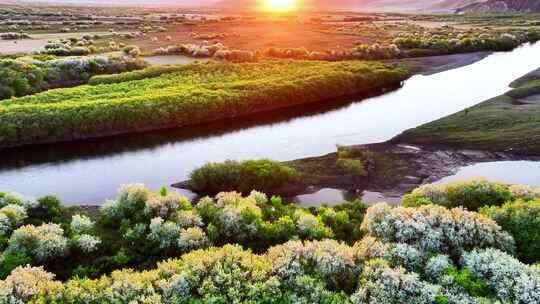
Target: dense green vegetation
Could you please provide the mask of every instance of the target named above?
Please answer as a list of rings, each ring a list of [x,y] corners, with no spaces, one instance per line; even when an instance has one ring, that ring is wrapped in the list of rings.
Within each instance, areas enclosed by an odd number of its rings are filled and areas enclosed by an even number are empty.
[[[42,61],[29,57],[24,57],[16,59],[0,59],[0,99],[23,96],[35,93],[52,88],[72,86],[87,82],[91,76],[101,74],[109,74],[125,72],[145,67],[145,63],[142,61],[128,59],[121,57],[90,57],[50,60]]]
[[[0,273],[5,279],[0,281],[1,303],[230,303],[400,303],[438,304],[449,303],[518,303],[531,304],[540,302],[540,274],[537,268],[520,262],[514,254],[530,263],[539,262],[537,252],[540,241],[535,234],[526,235],[525,231],[538,230],[538,202],[540,190],[525,186],[505,186],[485,181],[470,181],[442,187],[438,194],[433,190],[435,186],[425,186],[414,191],[414,197],[422,202],[420,207],[392,207],[383,203],[368,207],[358,201],[331,208],[304,208],[283,204],[279,197],[269,198],[261,192],[252,191],[248,197],[234,192],[221,192],[215,198],[205,197],[193,205],[180,195],[166,191],[152,192],[140,185],[123,186],[116,200],[107,203],[97,212],[88,213],[78,207],[64,208],[52,196],[33,201],[8,193],[0,194],[0,231],[2,238]],[[436,205],[442,197],[461,192],[462,205],[476,205],[479,197],[500,197],[494,192],[510,193],[509,202],[501,207],[486,205],[481,214],[458,208],[450,209]],[[483,184],[487,194],[483,195],[478,184]]]
[[[249,193],[253,189],[266,192],[273,191],[290,183],[298,181],[299,177],[299,173],[294,169],[279,162],[270,160],[258,160],[236,161],[229,160],[222,163],[208,163],[192,171],[190,175],[189,185],[198,193],[209,193],[214,194],[219,192],[236,190],[245,193]]]
[[[493,219],[504,229],[512,234],[515,240],[518,249],[517,256],[522,260],[526,262],[533,263],[540,261],[540,199],[526,201],[522,200],[507,203],[500,207],[494,206],[488,207],[484,207],[480,212],[487,215]]]
[[[388,87],[398,85],[408,75],[404,69],[373,62],[298,62],[278,61],[254,64],[200,64],[190,65],[181,71],[141,80],[121,82],[109,85],[81,86],[75,88],[55,90],[0,103],[0,146],[19,145],[37,142],[66,140],[138,130],[190,125],[219,119],[235,117],[277,108],[325,100],[337,97],[362,93],[372,89]]]
[[[506,184],[494,182],[490,182],[484,179],[475,179],[467,181],[462,181],[454,182],[443,185],[433,185],[431,184],[422,186],[416,189],[409,194],[405,195],[403,199],[403,205],[411,207],[418,206],[428,203],[435,203],[450,208],[458,207],[460,206],[475,211],[487,205],[499,206],[510,200],[518,198],[513,193],[511,188]]]
[[[342,146],[338,146],[336,155],[337,159],[336,162],[336,166],[343,174],[347,174],[352,176],[356,178],[366,177],[368,173],[367,171],[366,164],[367,158],[364,151],[359,151]]]
[[[395,141],[417,144],[432,144],[497,151],[510,151],[530,155],[538,155],[540,151],[540,80],[534,80],[523,83],[518,87],[504,94],[457,113],[407,131],[397,137]]]

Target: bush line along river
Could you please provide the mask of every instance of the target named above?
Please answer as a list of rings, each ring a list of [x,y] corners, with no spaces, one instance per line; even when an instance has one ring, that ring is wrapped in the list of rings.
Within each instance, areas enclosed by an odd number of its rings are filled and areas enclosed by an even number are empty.
[[[406,130],[448,115],[505,92],[513,80],[540,66],[540,42],[533,45],[526,45],[509,52],[493,54],[474,64],[428,76],[416,75],[405,82],[402,88],[382,95],[352,102],[343,101],[333,105],[317,105],[254,117],[189,129],[154,132],[81,142],[22,148],[0,152],[0,189],[38,196],[51,193],[59,196],[67,203],[97,204],[114,197],[119,184],[141,182],[154,189],[185,179],[192,169],[206,162],[233,159],[269,158],[283,161],[319,155],[335,151],[335,144],[364,144],[386,141]],[[215,131],[218,126],[221,131]]]

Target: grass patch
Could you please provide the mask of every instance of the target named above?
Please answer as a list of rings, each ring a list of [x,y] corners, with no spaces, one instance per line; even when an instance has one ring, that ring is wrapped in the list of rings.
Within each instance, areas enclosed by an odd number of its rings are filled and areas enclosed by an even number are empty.
[[[504,94],[457,113],[407,131],[395,139],[396,141],[416,144],[431,145],[429,144],[454,146],[461,148],[470,148],[494,151],[510,151],[530,155],[540,155],[540,103],[530,102],[522,99],[540,93],[540,80],[527,82],[519,87]]]

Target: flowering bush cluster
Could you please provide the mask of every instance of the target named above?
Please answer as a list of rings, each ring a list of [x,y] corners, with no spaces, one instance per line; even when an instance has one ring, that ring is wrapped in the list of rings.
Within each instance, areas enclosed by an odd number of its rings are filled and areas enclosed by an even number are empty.
[[[540,198],[540,189],[535,188],[525,185],[515,185],[509,186],[502,183],[492,182],[482,178],[463,181],[458,181],[442,185],[436,184],[429,184],[418,187],[409,194],[405,195],[403,199],[403,205],[408,206],[416,206],[433,203],[450,208],[460,206],[462,206],[470,210],[477,210],[484,206],[501,205],[506,202],[518,199],[531,200],[536,198]]]
[[[459,257],[463,251],[479,248],[494,247],[510,252],[514,252],[514,242],[512,237],[501,229],[494,221],[480,214],[464,210],[460,208],[448,209],[440,206],[430,205],[413,208],[399,207],[393,208],[385,204],[379,204],[369,208],[361,228],[366,230],[368,235],[376,238],[385,243],[404,243],[415,247],[423,253],[449,253],[455,258]],[[400,248],[405,254],[409,249]]]
[[[104,206],[97,217],[78,212],[70,213],[68,222],[27,225],[37,207],[52,199],[39,199],[36,203],[11,194],[0,195],[3,208],[19,208],[25,200],[27,217],[21,220],[23,226],[6,234],[10,237],[0,260],[0,273],[4,272],[6,279],[0,282],[0,303],[220,303],[453,303],[537,303],[540,298],[540,270],[523,263],[513,257],[515,240],[496,223],[499,222],[516,235],[515,221],[531,224],[535,216],[536,201],[519,201],[499,207],[483,208],[480,213],[430,204],[417,207],[391,207],[385,204],[377,204],[367,209],[360,203],[351,203],[333,208],[322,207],[306,209],[281,203],[281,199],[254,190],[247,196],[234,192],[223,192],[213,197],[204,197],[194,206],[181,195],[164,190],[154,192],[139,184],[122,186],[116,199]],[[138,267],[144,270],[114,270],[126,267]],[[526,212],[514,212],[526,208],[533,214],[526,218]],[[70,268],[67,274],[58,268]]]
[[[39,92],[47,89],[77,85],[87,82],[91,76],[103,74],[112,74],[141,69],[146,67],[146,63],[141,60],[122,57],[92,56],[88,57],[66,58],[42,61],[27,57],[22,57],[15,59],[0,59],[0,99],[22,96]]]
[[[456,303],[538,303],[540,294],[540,273],[535,268],[522,264],[509,255],[495,249],[477,249],[463,254],[459,261],[460,268],[446,255],[436,255],[429,259],[424,267],[412,272],[398,266],[393,266],[384,259],[376,258],[364,261],[355,259],[355,249],[345,244],[330,240],[301,242],[293,241],[269,249],[267,253],[258,255],[235,245],[196,250],[183,255],[180,259],[171,259],[158,263],[157,268],[147,271],[137,272],[130,269],[115,271],[110,275],[96,279],[74,278],[64,283],[54,280],[54,276],[41,268],[19,267],[0,284],[0,294],[13,303],[196,303],[360,303]]]
[[[399,48],[413,54],[419,50],[431,51],[430,55],[467,52],[482,51],[505,51],[510,50],[525,42],[533,42],[540,39],[540,33],[535,30],[510,29],[506,31],[496,30],[460,29],[448,26],[440,28],[432,28],[418,27],[414,30],[399,34],[393,41]]]
[[[24,252],[33,257],[37,262],[41,262],[65,256],[68,252],[68,240],[64,235],[63,229],[57,224],[43,224],[39,226],[26,225],[19,228],[13,232],[8,242],[8,246],[4,252],[4,254],[10,254]]]

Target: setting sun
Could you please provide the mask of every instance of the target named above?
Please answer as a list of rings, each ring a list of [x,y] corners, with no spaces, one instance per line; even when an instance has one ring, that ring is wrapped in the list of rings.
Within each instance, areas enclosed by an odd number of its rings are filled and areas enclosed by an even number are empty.
[[[265,0],[265,6],[264,6],[266,10],[276,12],[286,12],[291,11],[296,9],[296,1],[294,0]]]

